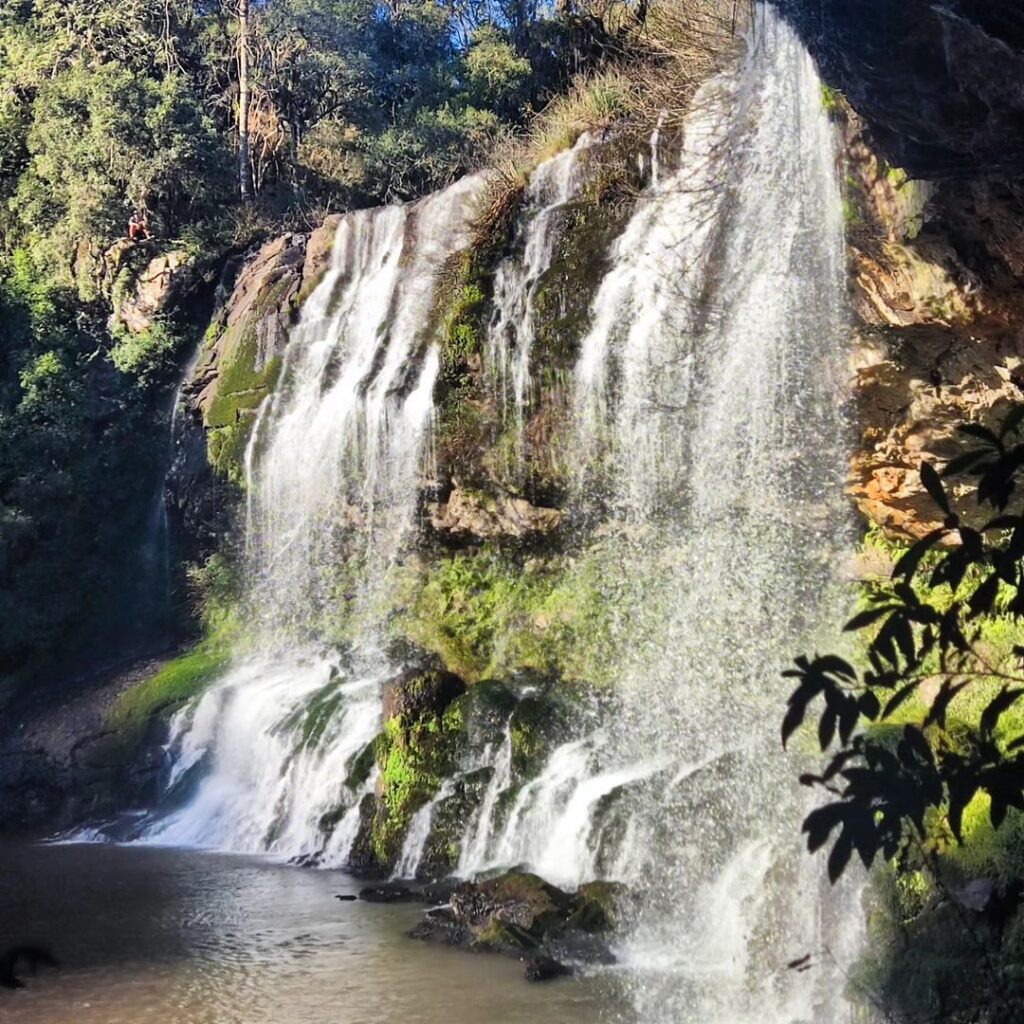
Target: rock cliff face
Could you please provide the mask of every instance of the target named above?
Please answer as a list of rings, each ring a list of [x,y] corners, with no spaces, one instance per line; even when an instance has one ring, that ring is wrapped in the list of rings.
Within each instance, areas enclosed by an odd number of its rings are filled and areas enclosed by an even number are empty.
[[[942,462],[956,450],[955,426],[965,421],[989,422],[1023,395],[1020,285],[1024,267],[1024,10],[999,0],[826,0],[816,4],[784,0],[831,88],[825,98],[845,126],[852,289],[861,344],[857,370],[861,450],[854,465],[852,490],[863,512],[894,534],[917,535],[929,528],[936,513],[922,493],[917,471],[922,459]]]
[[[1021,329],[1024,299],[1020,290],[1024,239],[1020,236],[1024,213],[1011,186],[984,180],[919,180],[888,164],[878,151],[870,126],[850,110],[844,116],[848,168],[851,281],[860,345],[856,370],[861,445],[853,467],[852,491],[863,513],[893,534],[917,536],[934,527],[937,511],[921,487],[918,470],[922,460],[941,463],[958,451],[957,425],[967,422],[994,423],[1014,401],[1024,400],[1024,336]]]
[[[921,460],[943,462],[957,450],[956,426],[967,421],[991,423],[1024,396],[1024,293],[1024,209],[1013,186],[990,181],[916,179],[886,162],[867,123],[848,107],[843,114],[849,193],[850,279],[859,345],[855,369],[860,445],[852,470],[851,490],[862,512],[894,535],[917,536],[934,526],[935,511],[919,482]],[[224,530],[225,489],[241,481],[243,451],[256,411],[275,383],[297,308],[325,269],[336,220],[330,220],[312,236],[286,235],[268,242],[241,267],[231,293],[213,319],[193,375],[183,389],[182,438],[169,488],[178,521],[191,536],[214,537]],[[466,427],[466,404],[455,433],[442,421],[441,454],[449,469],[472,483],[442,486],[443,499],[425,502],[425,523],[448,543],[462,544],[548,536],[564,516],[543,487],[527,497],[503,490],[501,475],[475,469],[498,461],[503,440],[498,434],[477,437]],[[538,458],[551,458],[551,451],[538,444]]]
[[[956,425],[968,421],[990,423],[1024,395],[1024,292],[1024,17],[995,2],[933,4],[918,0],[837,0],[811,5],[790,4],[832,87],[823,98],[844,129],[850,239],[850,279],[859,345],[855,368],[860,442],[850,488],[862,512],[894,535],[916,536],[932,527],[935,513],[919,482],[920,461],[944,462],[957,448]],[[270,241],[243,263],[231,295],[216,314],[194,374],[183,390],[187,444],[180,451],[170,490],[181,521],[192,534],[218,533],[216,481],[239,482],[245,443],[258,406],[274,386],[295,312],[326,265],[337,217],[309,236],[287,235]],[[471,355],[442,374],[437,441],[440,477],[424,485],[424,522],[443,543],[460,545],[545,537],[557,529],[564,472],[558,461],[559,380],[539,382],[540,397],[525,431],[526,475],[507,472],[509,438],[503,435],[478,355]],[[538,291],[537,344],[557,352],[576,343],[598,255],[630,206],[595,200],[635,157],[607,150],[595,186],[565,208],[554,260]],[[479,259],[459,278],[466,296],[483,285],[484,302],[454,295],[451,328],[478,338],[487,330],[487,274]],[[492,265],[502,256],[499,251],[485,254]]]
[[[71,679],[48,695],[42,686],[4,709],[4,728],[0,740],[0,831],[17,831],[44,828],[51,831],[153,799],[157,792],[165,759],[162,744],[166,737],[166,726],[156,718],[147,721],[138,745],[119,743],[108,718],[119,698],[154,676],[165,663],[165,658],[150,659],[99,673],[95,678]]]
[[[139,334],[153,327],[155,318],[165,311],[186,292],[193,279],[190,256],[184,251],[172,251],[154,257],[147,263],[133,280],[127,293],[115,297],[114,317],[116,322],[134,334]]]
[[[337,218],[330,217],[311,235],[287,234],[268,241],[252,254],[225,268],[220,301],[204,338],[194,366],[181,390],[175,459],[167,483],[168,504],[178,527],[201,547],[208,546],[230,526],[230,513],[244,470],[242,462],[245,446],[258,408],[276,383],[289,331],[302,301],[326,269]]]
[[[870,122],[877,147],[893,165],[905,167],[913,177],[927,179],[1015,179],[1024,172],[1024,14],[1019,5],[1001,0],[832,0],[783,0],[783,4],[802,30],[807,45],[822,66],[826,80],[846,95],[854,109]]]

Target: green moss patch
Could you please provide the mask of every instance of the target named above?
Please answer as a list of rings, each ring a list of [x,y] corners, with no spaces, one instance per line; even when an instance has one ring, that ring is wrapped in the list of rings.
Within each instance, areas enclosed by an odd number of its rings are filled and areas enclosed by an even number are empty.
[[[392,627],[419,645],[439,655],[450,670],[470,681],[506,677],[526,669],[599,684],[614,684],[623,651],[619,623],[648,616],[650,629],[660,629],[672,609],[652,605],[649,594],[663,592],[651,583],[672,569],[654,544],[641,547],[619,538],[609,538],[572,557],[556,553],[536,555],[506,550],[496,545],[485,545],[475,551],[437,559],[425,568]]]
[[[201,645],[191,651],[172,660],[151,678],[125,692],[113,704],[108,714],[106,724],[116,735],[119,742],[124,745],[140,742],[152,720],[160,715],[165,717],[182,706],[223,673],[230,661],[230,654],[224,648]]]
[[[463,685],[448,674],[429,670],[420,674],[412,673],[398,683],[385,699],[387,718],[375,745],[375,755],[380,774],[377,805],[371,831],[371,847],[378,865],[389,869],[396,860],[413,814],[435,794],[454,769],[465,740],[461,718],[445,714]]]

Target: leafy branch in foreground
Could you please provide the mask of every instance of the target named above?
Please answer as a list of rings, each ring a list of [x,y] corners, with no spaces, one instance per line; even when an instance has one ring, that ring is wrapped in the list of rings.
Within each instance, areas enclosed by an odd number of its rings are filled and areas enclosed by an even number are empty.
[[[822,774],[801,775],[802,784],[823,789],[835,799],[812,811],[802,825],[812,852],[832,843],[827,869],[833,882],[842,875],[855,851],[867,868],[880,852],[888,861],[928,839],[926,824],[940,817],[955,840],[962,843],[964,811],[980,795],[988,796],[991,825],[999,829],[1011,808],[1024,811],[1024,724],[1015,714],[1024,695],[1024,646],[1016,645],[998,657],[984,638],[984,625],[997,618],[1024,624],[1024,511],[1009,513],[1024,462],[1024,405],[1012,408],[997,433],[972,423],[959,429],[971,446],[938,472],[927,462],[919,469],[922,483],[944,517],[941,525],[913,544],[896,563],[890,580],[870,594],[867,606],[845,626],[867,640],[866,665],[860,669],[837,655],[799,657],[785,676],[796,681],[781,728],[784,746],[810,715],[817,715],[817,735],[822,751],[834,750]],[[975,529],[954,512],[943,479],[958,476],[969,480],[979,507],[991,509],[991,518]],[[951,710],[966,706],[977,711],[968,728],[954,737],[947,728]]]

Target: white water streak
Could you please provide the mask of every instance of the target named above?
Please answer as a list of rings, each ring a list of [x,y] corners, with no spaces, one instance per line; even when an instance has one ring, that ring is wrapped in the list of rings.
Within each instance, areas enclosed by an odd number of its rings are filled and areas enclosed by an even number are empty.
[[[481,177],[470,177],[415,205],[355,212],[340,219],[328,272],[305,305],[302,320],[291,337],[279,387],[263,409],[247,453],[249,595],[267,651],[239,664],[174,721],[170,748],[175,761],[172,785],[202,760],[208,772],[186,807],[149,827],[146,841],[318,858],[324,863],[344,863],[359,829],[359,802],[372,788],[375,776],[352,788],[345,784],[357,759],[381,729],[381,687],[394,671],[380,650],[377,629],[370,626],[345,664],[319,650],[316,635],[340,605],[371,612],[410,534],[439,361],[431,331],[436,283],[447,258],[464,246]],[[338,582],[337,568],[355,564],[357,577]]]
[[[511,398],[512,407],[505,406],[506,414],[512,415],[521,435],[525,408],[530,398],[531,380],[531,355],[537,331],[535,303],[543,277],[550,267],[561,229],[566,206],[579,197],[586,180],[595,145],[593,138],[585,132],[573,147],[544,161],[533,171],[526,189],[525,206],[516,243],[522,250],[500,262],[495,272],[493,291],[493,315],[486,341],[486,360],[502,401]]]

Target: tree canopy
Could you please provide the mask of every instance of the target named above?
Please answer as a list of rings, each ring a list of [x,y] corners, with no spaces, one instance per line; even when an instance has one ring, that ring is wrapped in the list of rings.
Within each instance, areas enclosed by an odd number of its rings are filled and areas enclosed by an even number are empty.
[[[224,233],[224,210],[235,202],[238,86],[237,9],[227,0],[19,0],[0,10],[0,254],[25,245],[67,281],[74,277],[74,255],[83,244],[102,248],[120,235],[132,209],[146,207],[161,237],[192,237],[199,243]],[[443,184],[481,159],[497,135],[521,122],[568,79],[570,21],[520,0],[486,0],[454,4],[408,0],[263,0],[251,4],[248,48],[252,101],[248,119],[254,188],[268,214],[307,217],[323,209],[410,198]]]
[[[86,636],[103,645],[101,622],[118,622],[129,633],[142,615],[139,551],[159,488],[169,393],[175,367],[198,338],[203,310],[226,260],[275,232],[312,227],[326,213],[420,196],[484,162],[497,141],[520,128],[600,52],[601,18],[568,2],[555,10],[536,0],[253,0],[240,7],[238,0],[8,0],[0,6],[0,676],[34,671],[54,656],[72,658]],[[109,319],[126,275],[171,249],[184,252],[190,267],[191,295],[140,335]],[[135,249],[124,238],[132,213],[145,211],[154,239]],[[246,104],[247,168],[240,161],[241,110]]]

